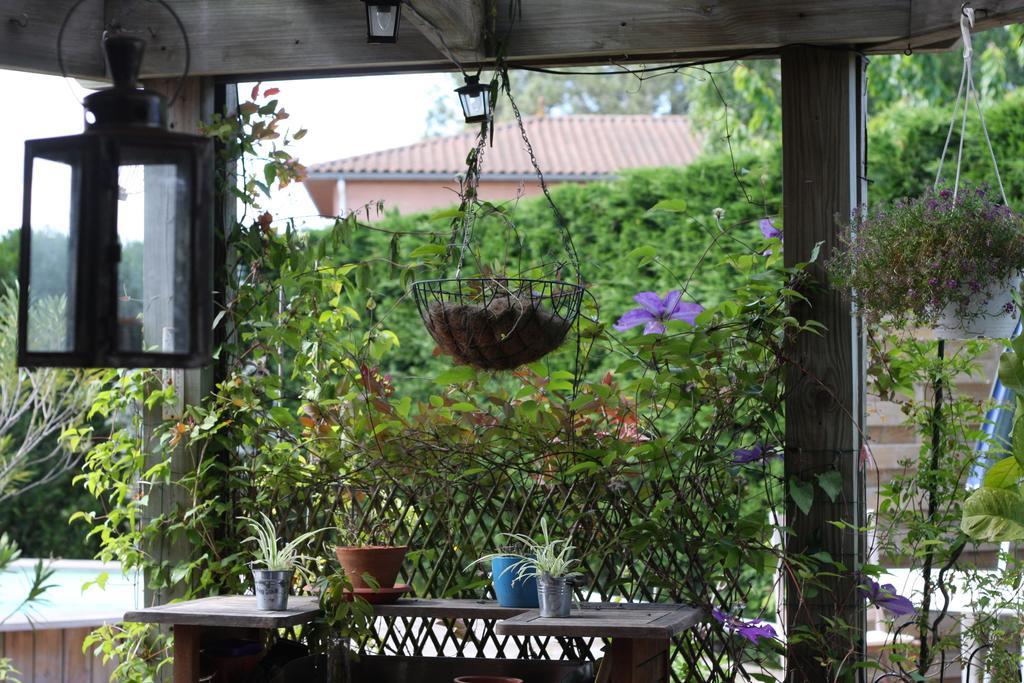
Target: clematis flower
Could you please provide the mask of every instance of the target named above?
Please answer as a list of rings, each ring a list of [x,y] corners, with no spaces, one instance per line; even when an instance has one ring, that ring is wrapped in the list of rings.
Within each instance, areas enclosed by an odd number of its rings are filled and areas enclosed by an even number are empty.
[[[783,240],[783,232],[775,226],[771,218],[765,218],[760,220],[760,229],[765,239],[776,239]]]
[[[760,461],[767,461],[773,459],[782,457],[782,453],[778,451],[775,447],[767,444],[756,444],[752,449],[737,449],[732,452],[733,457],[732,464],[745,464]]]
[[[777,633],[772,625],[758,620],[745,621],[735,616],[726,613],[714,607],[712,614],[715,620],[722,624],[727,631],[737,634],[756,645],[761,638],[777,638]]]
[[[910,599],[897,594],[895,587],[891,584],[881,585],[877,582],[867,578],[864,584],[859,589],[861,595],[873,605],[881,608],[896,616],[915,615],[917,611]]]
[[[639,308],[632,309],[623,315],[613,327],[621,332],[644,324],[644,334],[663,334],[666,330],[664,322],[670,320],[679,320],[684,321],[691,325],[695,325],[695,318],[705,309],[697,303],[681,301],[681,293],[677,290],[672,290],[662,299],[656,292],[641,292],[634,296],[634,301],[640,304]]]
[[[771,218],[765,218],[760,220],[760,229],[765,239],[776,239],[783,240],[783,232],[775,226]],[[763,253],[764,256],[770,256],[774,252],[770,249],[766,249]]]

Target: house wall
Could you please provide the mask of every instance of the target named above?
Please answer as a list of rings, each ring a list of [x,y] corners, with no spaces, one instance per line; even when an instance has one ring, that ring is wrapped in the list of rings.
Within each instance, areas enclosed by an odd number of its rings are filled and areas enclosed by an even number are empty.
[[[306,181],[307,188],[322,215],[340,215],[352,210],[365,214],[363,207],[376,204],[380,199],[384,201],[385,210],[397,209],[402,214],[407,214],[442,209],[458,203],[457,183],[453,181],[381,180],[344,180],[344,193],[338,191],[338,183],[332,179]],[[518,197],[528,197],[540,194],[541,190],[538,183],[513,181],[480,181],[479,192],[482,199],[493,202],[513,200]],[[374,208],[368,217],[372,220],[378,218]],[[556,186],[559,182],[551,182],[549,186]]]

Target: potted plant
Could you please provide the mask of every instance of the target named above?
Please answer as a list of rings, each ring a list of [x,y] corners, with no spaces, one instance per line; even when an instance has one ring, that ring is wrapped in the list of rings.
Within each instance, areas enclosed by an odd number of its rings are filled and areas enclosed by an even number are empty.
[[[573,581],[581,575],[575,571],[580,561],[571,556],[575,548],[568,539],[551,539],[546,521],[541,519],[542,541],[538,542],[526,535],[510,533],[501,534],[524,550],[518,553],[500,553],[485,555],[476,562],[510,558],[514,560],[501,571],[514,572],[516,581],[536,580],[537,592],[540,616],[552,618],[569,616],[571,607]]]
[[[248,517],[241,517],[248,525],[254,535],[244,539],[243,543],[254,542],[256,546],[255,558],[252,563],[252,571],[255,589],[257,610],[278,611],[286,610],[292,579],[297,570],[301,572],[298,562],[311,559],[298,553],[298,547],[316,534],[326,529],[320,529],[307,532],[280,546],[275,526],[268,516],[261,512],[262,522]]]
[[[538,590],[536,577],[530,576],[520,577],[515,567],[526,553],[523,547],[516,545],[503,547],[497,553],[489,554],[472,564],[490,561],[492,583],[498,603],[502,607],[525,608],[535,608],[539,607],[538,598]]]
[[[396,585],[397,578],[408,549],[407,545],[395,545],[391,542],[395,529],[403,525],[410,529],[415,526],[418,518],[413,507],[397,500],[393,506],[376,513],[371,511],[360,517],[355,511],[338,516],[339,542],[335,549],[336,556],[356,594],[366,594],[394,589],[403,592],[409,587]]]
[[[850,234],[828,265],[834,284],[846,288],[869,324],[886,317],[898,325],[909,324],[934,328],[939,338],[1010,337],[1016,323],[1013,293],[1019,288],[1024,267],[1024,220],[1010,209],[991,200],[985,187],[961,187],[959,192],[940,187],[917,198],[900,200],[890,205],[878,205],[853,217]]]

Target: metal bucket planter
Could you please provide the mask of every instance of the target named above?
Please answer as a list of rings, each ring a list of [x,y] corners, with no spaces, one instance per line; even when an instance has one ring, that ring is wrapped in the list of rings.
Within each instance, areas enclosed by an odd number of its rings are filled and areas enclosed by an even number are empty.
[[[260,569],[253,569],[252,571],[255,587],[256,609],[267,611],[286,611],[294,570],[281,571]]]
[[[546,573],[537,578],[539,609],[541,618],[564,618],[570,616],[571,606],[573,596],[571,583],[564,577],[552,577]]]

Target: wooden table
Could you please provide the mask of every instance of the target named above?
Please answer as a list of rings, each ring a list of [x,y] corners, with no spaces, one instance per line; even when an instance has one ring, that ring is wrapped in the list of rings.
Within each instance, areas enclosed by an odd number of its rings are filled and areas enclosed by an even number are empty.
[[[199,680],[200,668],[199,658],[201,639],[203,633],[236,631],[240,629],[273,629],[290,627],[311,622],[321,614],[316,597],[290,596],[287,611],[275,612],[256,610],[254,596],[219,596],[175,603],[128,612],[124,616],[124,621],[163,624],[171,625],[173,629],[174,683],[194,683]]]
[[[374,606],[375,616],[435,619],[480,619],[496,621],[495,632],[500,635],[577,638],[611,638],[598,681],[616,683],[661,683],[669,680],[669,645],[671,637],[699,623],[703,617],[699,610],[679,605],[660,604],[582,603],[568,618],[542,619],[536,609],[505,608],[492,601],[466,600],[403,599],[391,604]],[[221,596],[175,603],[125,613],[124,621],[164,624],[173,626],[174,683],[193,683],[198,680],[201,637],[205,633],[243,629],[278,629],[311,622],[320,615],[317,598],[291,596],[287,612],[256,611],[254,596]]]
[[[669,649],[671,637],[694,626],[704,619],[700,610],[680,605],[613,603],[583,603],[566,618],[542,618],[537,610],[531,610],[497,623],[495,631],[501,635],[549,637],[598,637],[611,639],[598,678],[598,683],[663,683],[668,681],[670,672]]]

